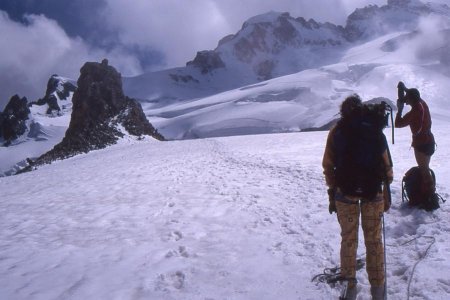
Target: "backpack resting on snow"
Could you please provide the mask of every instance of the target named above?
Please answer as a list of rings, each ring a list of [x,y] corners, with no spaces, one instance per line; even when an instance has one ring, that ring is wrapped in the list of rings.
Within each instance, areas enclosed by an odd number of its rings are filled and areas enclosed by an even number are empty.
[[[405,174],[402,181],[402,201],[407,202],[409,206],[418,208],[423,209],[427,211],[432,211],[440,208],[439,201],[440,199],[444,204],[445,200],[441,196],[434,191],[435,183],[436,181],[434,172],[430,169],[431,174],[433,179],[433,187],[430,191],[426,191],[422,182],[422,176],[419,167],[416,166],[409,169]]]

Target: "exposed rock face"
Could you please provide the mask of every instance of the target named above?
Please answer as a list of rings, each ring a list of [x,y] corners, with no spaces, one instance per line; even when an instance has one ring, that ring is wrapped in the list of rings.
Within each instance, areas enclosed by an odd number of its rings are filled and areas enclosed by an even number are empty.
[[[43,98],[39,99],[35,102],[31,103],[31,105],[48,105],[47,114],[51,114],[54,112],[60,112],[61,108],[59,107],[58,100],[67,100],[71,93],[75,92],[77,87],[73,84],[71,82],[67,81],[55,74],[50,77],[50,78],[47,84],[47,87],[45,95]]]
[[[24,134],[27,128],[26,121],[29,117],[30,111],[28,107],[28,102],[26,97],[21,98],[17,95],[13,95],[2,113],[0,113],[0,135],[5,141],[5,145],[8,146],[12,140],[17,139],[20,135]]]
[[[143,113],[141,105],[135,100],[125,96],[122,89],[121,75],[113,67],[108,65],[108,61],[103,59],[102,63],[88,62],[80,69],[81,73],[77,83],[78,87],[73,96],[73,109],[70,124],[65,136],[61,143],[56,146],[37,160],[37,164],[47,163],[57,159],[62,159],[80,153],[85,153],[91,150],[104,148],[109,145],[116,143],[119,138],[124,136],[123,128],[131,135],[140,136],[147,135],[163,141],[163,138],[148,121]]]
[[[324,49],[328,47],[335,48],[345,45],[347,41],[344,36],[344,28],[330,23],[319,23],[311,19],[307,21],[303,18],[292,18],[289,13],[270,12],[251,18],[245,22],[239,32],[226,36],[220,40],[216,49],[212,50],[199,51],[194,59],[186,64],[187,67],[196,67],[203,75],[219,69],[255,75],[258,80],[265,80],[288,73],[302,70],[311,65],[314,56],[321,57],[321,54],[314,54],[303,56],[303,53],[317,48]],[[292,67],[293,60],[297,66]]]
[[[347,43],[342,26],[337,26],[330,23],[319,23],[313,20],[306,20],[302,18],[292,18],[289,13],[271,12],[248,19],[237,34],[227,36],[220,40],[218,46],[215,50],[198,52],[197,57],[186,65],[200,67],[202,74],[208,73],[212,70],[225,66],[232,72],[241,72],[254,75],[259,80],[265,80],[288,73],[299,71],[311,66],[315,57],[320,57],[322,55],[310,49],[337,48]],[[302,54],[311,50],[311,55],[306,56]]]
[[[212,71],[212,70],[225,67],[225,65],[220,56],[217,52],[213,51],[199,51],[201,52],[197,52],[197,54],[193,61],[188,62],[186,66],[193,66],[199,68],[202,74],[205,74]]]
[[[243,62],[250,63],[257,57],[264,53],[268,55],[277,54],[286,49],[300,49],[305,47],[314,46],[324,47],[329,46],[331,47],[338,46],[346,42],[343,36],[343,28],[329,23],[322,24],[317,22],[312,19],[307,21],[303,18],[292,18],[289,13],[268,13],[270,14],[255,17],[246,22],[239,33],[234,36],[235,41],[233,51],[237,58]]]
[[[199,83],[199,81],[190,75],[183,75],[173,74],[169,74],[170,78],[176,82],[183,82],[185,83],[190,82],[194,82]]]
[[[268,34],[267,31],[268,24],[261,23],[263,24],[255,24],[253,30],[248,34],[246,36],[240,37],[234,45],[234,52],[237,58],[242,62],[251,63],[253,59],[257,54],[259,52],[269,52],[270,50],[269,46],[266,42],[266,38]]]
[[[271,60],[267,60],[258,64],[255,68],[255,72],[258,76],[258,80],[267,80],[272,78],[272,72],[275,66],[275,63]]]

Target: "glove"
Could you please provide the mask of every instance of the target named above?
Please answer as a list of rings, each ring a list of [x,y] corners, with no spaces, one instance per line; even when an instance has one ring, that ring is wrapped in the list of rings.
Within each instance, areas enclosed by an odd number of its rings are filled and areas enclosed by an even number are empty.
[[[330,201],[329,204],[329,213],[332,214],[334,212],[338,213],[337,212],[335,201]]]
[[[327,192],[328,192],[329,200],[329,213],[332,214],[334,212],[338,213],[337,212],[335,201],[335,189],[331,188],[329,188]]]
[[[387,212],[390,208],[392,203],[391,202],[391,197],[390,193],[389,186],[388,184],[385,184],[383,188],[383,194],[384,208],[384,212]]]
[[[398,112],[399,113],[401,114],[403,110],[404,106],[404,102],[400,101],[402,100],[397,100],[397,104]]]
[[[405,84],[401,81],[400,80],[397,86],[398,89],[400,89],[404,91],[406,90],[406,88]]]

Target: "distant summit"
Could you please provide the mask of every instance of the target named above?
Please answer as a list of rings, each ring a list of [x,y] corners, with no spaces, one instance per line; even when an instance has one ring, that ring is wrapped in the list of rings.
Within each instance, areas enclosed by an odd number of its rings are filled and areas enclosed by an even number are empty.
[[[387,5],[382,6],[372,5],[356,10],[348,16],[345,27],[335,25],[331,23],[318,23],[314,19],[306,20],[302,17],[294,18],[288,13],[270,12],[250,18],[243,25],[240,31],[233,35],[229,35],[220,41],[217,48],[207,52],[212,61],[221,61],[222,64],[210,65],[208,70],[213,71],[220,68],[231,69],[239,69],[240,74],[255,75],[256,80],[261,81],[315,67],[332,62],[338,57],[340,52],[355,43],[362,42],[396,31],[410,31],[416,29],[421,18],[432,14],[438,16],[450,17],[450,8],[446,5],[441,5],[429,3],[425,4],[418,0],[390,0]],[[207,53],[203,51],[196,54],[205,57]],[[202,65],[193,64],[189,62],[188,64],[205,69]]]
[[[228,35],[221,39],[215,49],[198,51],[196,56],[183,67],[145,74],[124,80],[124,87],[127,94],[147,104],[162,106],[175,102],[207,96],[224,91],[317,67],[338,62],[345,54],[347,50],[357,45],[392,32],[417,30],[421,18],[432,15],[450,18],[450,8],[443,4],[423,3],[417,0],[390,0],[387,5],[382,6],[372,5],[356,10],[348,16],[345,26],[340,26],[330,23],[321,23],[311,19],[307,20],[301,17],[294,18],[287,12],[270,12],[252,17],[245,22],[237,33]]]
[[[363,41],[381,36],[390,32],[403,31],[412,31],[417,29],[421,18],[432,15],[450,18],[450,7],[444,4],[424,3],[418,0],[389,0],[387,5],[382,6],[372,5],[360,9],[356,9],[347,19],[345,30],[345,36],[348,41],[353,42]],[[438,31],[440,28],[436,28]]]
[[[270,12],[253,17],[244,22],[240,30],[221,39],[215,49],[199,51],[196,56],[182,67],[146,73],[132,78],[124,78],[106,61],[99,63],[86,63],[83,67],[78,83],[56,75],[50,77],[44,97],[26,106],[31,112],[18,113],[26,117],[18,122],[18,138],[12,141],[11,147],[0,147],[0,151],[7,154],[9,162],[0,165],[6,176],[26,163],[27,156],[33,160],[47,152],[37,163],[43,163],[115,144],[121,137],[138,138],[151,135],[156,138],[179,139],[295,131],[326,128],[335,117],[337,104],[343,97],[354,92],[368,98],[384,97],[391,100],[391,87],[406,77],[422,90],[422,86],[433,95],[449,94],[440,91],[436,86],[448,81],[450,61],[450,9],[448,5],[422,2],[415,0],[391,0],[382,6],[372,5],[356,10],[348,17],[345,26],[319,22],[281,12]],[[440,78],[434,87],[430,88],[429,78]],[[449,101],[439,99],[445,108]],[[1,145],[6,141],[0,137]]]
[[[3,112],[0,112],[0,137],[4,142],[4,146],[9,146],[13,140],[17,139],[17,138],[25,133],[27,129],[27,125],[26,122],[29,118],[30,110],[28,106],[28,101],[26,97],[21,97],[15,94],[9,101],[5,108]]]
[[[26,97],[21,98],[17,95],[14,95],[7,104],[3,112],[0,112],[0,139],[2,139],[5,146],[20,142],[19,139],[39,139],[44,138],[45,134],[41,124],[36,120],[36,116],[49,118],[57,116],[61,116],[71,110],[71,97],[76,89],[75,85],[67,79],[59,76],[55,74],[51,76],[48,82],[46,92],[44,97],[30,103]]]
[[[243,25],[238,33],[226,37],[220,41],[218,47],[212,51],[201,51],[193,61],[187,63],[187,66],[193,66],[199,68],[203,71],[207,70],[211,73],[215,70],[221,68],[229,70],[238,69],[240,74],[244,74],[257,80],[265,80],[296,71],[315,66],[323,59],[323,50],[331,48],[337,50],[348,42],[344,39],[344,31],[342,27],[327,23],[319,23],[312,19],[294,18],[288,13],[269,12],[249,19]],[[220,62],[213,65],[198,64],[199,57],[203,57],[202,61],[207,62],[211,61]],[[305,51],[310,54],[305,56]]]
[[[46,90],[44,98],[39,99],[35,102],[31,103],[32,105],[35,104],[40,106],[44,105],[48,106],[46,112],[48,114],[57,113],[55,114],[61,113],[61,101],[70,100],[71,93],[74,93],[77,88],[75,84],[65,78],[61,77],[56,74],[53,74],[48,81]]]

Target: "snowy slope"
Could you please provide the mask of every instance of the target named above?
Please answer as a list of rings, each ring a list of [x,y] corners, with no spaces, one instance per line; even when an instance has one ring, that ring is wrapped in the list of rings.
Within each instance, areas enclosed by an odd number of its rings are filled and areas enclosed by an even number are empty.
[[[199,51],[195,58],[182,67],[161,71],[148,73],[129,78],[124,78],[124,89],[127,94],[141,100],[145,104],[149,102],[159,105],[169,104],[172,102],[208,96],[220,92],[269,79],[334,62],[341,56],[348,43],[343,36],[343,28],[329,23],[318,23],[313,20],[306,21],[302,18],[292,18],[289,13],[270,12],[251,18],[244,23],[241,30],[220,40],[216,49],[212,50]]]
[[[337,299],[338,291],[325,284],[313,284],[310,279],[325,268],[338,265],[340,237],[336,215],[329,215],[321,162],[327,132],[309,132],[162,142],[149,140],[142,142],[124,141],[118,145],[41,167],[32,173],[0,178],[0,299],[31,300],[64,299],[224,299],[244,300],[305,299]],[[385,216],[387,252],[388,299],[448,299],[450,295],[449,273],[450,267],[450,226],[449,203],[433,213],[409,209],[401,205],[400,183],[402,175],[414,162],[409,129],[396,130],[396,144],[391,146],[394,163],[393,206]],[[438,178],[438,191],[448,199],[450,195],[450,164],[448,130],[450,121],[436,120],[433,128],[439,146],[431,164]],[[370,299],[369,286],[365,270],[356,273],[359,284],[359,300]],[[362,257],[365,251],[361,234],[358,255]]]
[[[161,90],[149,101],[144,101],[143,107],[148,118],[164,136],[170,139],[179,139],[280,132],[289,132],[323,126],[335,118],[335,112],[342,99],[352,93],[358,93],[366,100],[382,97],[390,100],[395,103],[397,96],[396,86],[399,80],[403,81],[410,87],[417,87],[431,107],[439,107],[435,112],[443,117],[450,117],[450,105],[445,95],[450,94],[449,80],[450,58],[449,54],[450,34],[449,7],[433,5],[420,6],[417,1],[410,3],[410,10],[404,8],[406,1],[391,1],[390,5],[380,8],[373,6],[356,12],[352,19],[362,21],[365,14],[367,19],[376,18],[381,16],[395,22],[394,15],[404,10],[406,15],[414,14],[414,21],[408,26],[396,26],[407,31],[396,31],[383,35],[384,30],[370,35],[377,37],[362,43],[353,44],[345,51],[334,48],[324,48],[316,53],[323,63],[321,67],[315,68],[226,91],[205,97],[214,90],[221,91],[220,85],[215,79],[220,78],[219,83],[227,84],[227,77],[220,77],[221,71],[208,75],[211,81],[206,83],[179,80],[172,86],[165,85],[163,81],[156,81],[156,75],[142,75],[139,82],[135,79],[127,83],[130,93],[146,91],[145,82],[150,86],[156,86]],[[249,19],[237,36],[253,36],[255,29],[251,26],[264,26],[260,24],[277,24],[280,14],[269,13]],[[220,45],[221,55],[231,57],[236,54],[234,47],[238,38],[233,36]],[[423,7],[439,12],[440,6],[443,11],[425,19],[419,17]],[[318,40],[327,40],[322,27],[318,26],[318,31],[309,33]],[[298,60],[296,55],[285,53],[281,56]],[[243,72],[236,72],[236,76],[243,85],[246,81],[239,77]],[[172,97],[166,95],[165,100],[161,100],[165,89]],[[402,24],[406,22],[403,17],[397,21]],[[334,54],[325,54],[326,49],[330,50]],[[245,30],[250,30],[253,34],[245,34]],[[283,48],[281,52],[286,51],[293,48]],[[251,59],[258,59],[256,53]],[[330,60],[336,63],[327,65]],[[196,87],[188,89],[191,84]],[[308,36],[300,36],[306,40]],[[294,22],[287,17],[288,22]]]
[[[444,117],[450,117],[450,104],[446,97],[450,92],[450,88],[447,83],[450,79],[441,69],[445,66],[434,53],[434,49],[442,46],[446,39],[436,39],[431,49],[425,48],[422,42],[425,33],[416,35],[398,44],[398,39],[404,39],[405,33],[401,32],[387,35],[349,49],[338,63],[285,76],[207,97],[183,102],[177,102],[161,107],[146,107],[145,111],[149,119],[166,138],[177,139],[262,133],[299,131],[307,128],[324,126],[334,118],[339,105],[346,96],[352,93],[359,93],[365,101],[380,97],[388,98],[395,103],[397,96],[396,86],[399,80],[403,81],[410,87],[418,87],[434,112]],[[415,52],[420,50],[424,57],[418,57]]]
[[[416,0],[389,0],[385,6],[371,5],[358,9],[348,16],[345,27],[327,23],[318,23],[312,19],[306,20],[300,16],[296,18],[286,13],[270,12],[250,18],[245,22],[240,30],[221,39],[215,49],[199,51],[194,59],[187,63],[185,67],[145,74],[124,80],[124,90],[132,97],[161,104],[197,98],[232,89],[304,70],[338,62],[346,50],[359,44],[395,32],[405,31],[411,32],[427,28],[431,31],[424,40],[426,44],[435,36],[437,29],[450,27],[450,9],[448,5]]]
[[[410,87],[418,87],[435,115],[444,118],[450,117],[450,105],[446,97],[450,92],[448,84],[450,73],[450,31],[448,6],[433,4],[422,5],[417,1],[388,1],[389,5],[358,10],[349,17],[349,23],[365,32],[371,22],[388,19],[394,29],[403,31],[391,33],[392,28],[383,27],[380,31],[368,34],[375,39],[348,43],[343,38],[343,28],[327,23],[317,23],[313,20],[292,17],[288,14],[271,12],[249,19],[239,32],[221,40],[216,50],[203,52],[185,67],[144,74],[133,78],[123,78],[125,95],[139,99],[150,122],[168,139],[182,139],[264,133],[295,132],[306,129],[321,127],[335,118],[337,108],[344,97],[354,92],[358,93],[366,100],[383,97],[395,102],[397,81],[402,80]],[[13,173],[27,157],[37,157],[50,149],[61,140],[69,122],[68,117],[42,118],[46,110],[39,109],[34,114],[38,118],[37,135],[23,138],[12,147],[0,147],[0,175]],[[311,67],[318,67],[267,81],[258,82],[268,70],[272,77]],[[431,18],[424,19],[419,16],[427,15],[434,11]],[[220,67],[220,62],[226,64],[226,68]],[[207,72],[203,73],[202,68],[206,68]]]

